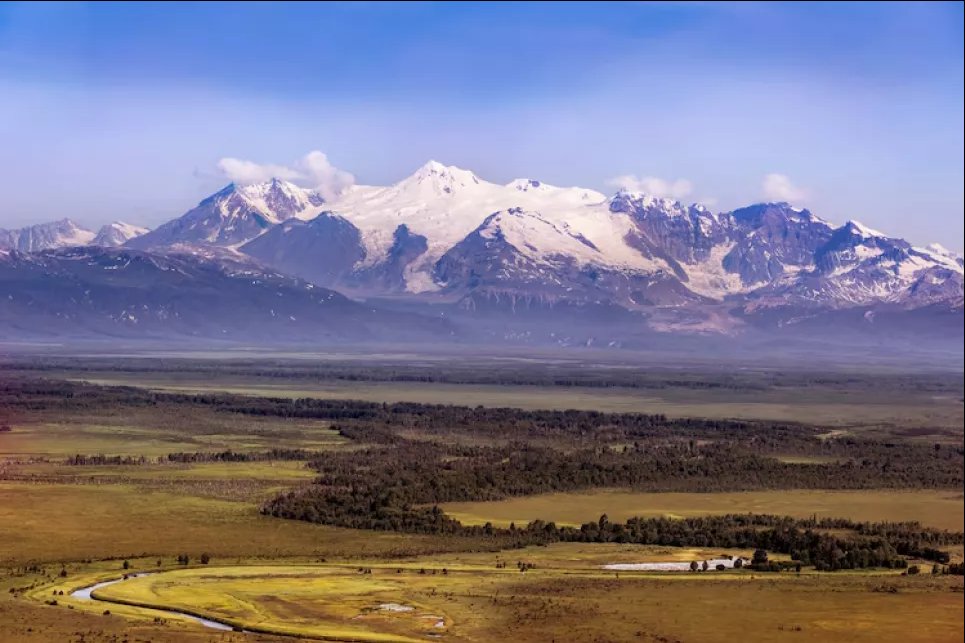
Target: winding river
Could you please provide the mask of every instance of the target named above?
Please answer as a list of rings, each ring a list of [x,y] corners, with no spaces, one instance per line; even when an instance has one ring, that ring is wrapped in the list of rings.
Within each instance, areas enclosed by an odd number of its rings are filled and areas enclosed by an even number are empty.
[[[110,604],[122,604],[106,599],[102,599],[93,595],[99,589],[129,580],[133,578],[148,576],[153,574],[147,573],[130,574],[125,578],[121,578],[97,583],[72,591],[70,597],[80,600],[95,600]],[[154,611],[170,615],[181,617],[198,623],[208,628],[225,631],[233,631],[234,627],[224,623],[200,617],[177,610],[154,608],[148,608]]]

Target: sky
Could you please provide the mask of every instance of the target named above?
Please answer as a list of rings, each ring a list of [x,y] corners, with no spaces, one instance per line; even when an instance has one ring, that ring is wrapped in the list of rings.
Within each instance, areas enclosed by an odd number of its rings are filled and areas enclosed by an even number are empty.
[[[230,180],[247,181],[273,172],[335,192],[347,183],[386,184],[402,179],[430,159],[472,170],[486,180],[505,182],[521,177],[612,192],[625,186],[725,210],[764,200],[788,200],[838,224],[852,218],[917,244],[939,242],[958,253],[964,251],[963,3],[549,3],[141,4],[75,3],[0,3],[0,228],[70,217],[91,227],[115,219],[154,226],[179,215]]]

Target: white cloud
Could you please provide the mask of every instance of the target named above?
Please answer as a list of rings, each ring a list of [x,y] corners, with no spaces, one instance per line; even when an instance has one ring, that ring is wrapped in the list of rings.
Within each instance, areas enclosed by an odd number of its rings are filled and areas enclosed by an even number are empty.
[[[688,179],[678,179],[670,181],[656,177],[648,176],[640,178],[634,175],[621,175],[608,180],[608,184],[619,189],[635,192],[642,192],[660,198],[670,198],[679,200],[684,198],[693,192],[693,185]]]
[[[719,201],[716,197],[702,197],[695,200],[696,203],[707,208],[712,208],[717,206]]]
[[[805,199],[807,195],[806,191],[797,186],[792,183],[788,176],[777,173],[770,173],[764,177],[762,185],[762,191],[765,198],[770,201],[781,201],[793,203],[797,203]]]
[[[247,185],[265,182],[273,178],[277,178],[292,181],[298,180],[303,177],[292,168],[284,166],[267,164],[260,164],[250,161],[227,157],[219,160],[218,169],[231,181],[240,185]]]
[[[305,175],[311,187],[320,192],[324,197],[329,198],[339,193],[354,183],[355,179],[353,175],[332,165],[324,153],[316,150],[310,152],[298,162],[297,166]]]
[[[310,152],[290,165],[261,164],[246,160],[228,157],[220,159],[217,165],[219,170],[227,178],[238,185],[247,185],[264,182],[274,178],[282,179],[319,192],[325,198],[333,197],[354,183],[353,175],[332,165],[324,152],[315,150]]]

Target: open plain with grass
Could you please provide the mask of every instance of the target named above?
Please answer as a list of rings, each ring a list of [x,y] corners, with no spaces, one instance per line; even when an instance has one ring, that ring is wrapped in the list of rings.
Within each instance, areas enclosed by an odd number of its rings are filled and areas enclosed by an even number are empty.
[[[536,385],[477,384],[470,383],[364,382],[329,380],[283,380],[254,376],[239,377],[213,383],[201,376],[146,373],[94,373],[81,376],[66,371],[63,375],[98,384],[141,386],[163,391],[193,392],[222,391],[261,396],[362,400],[376,402],[408,402],[500,406],[528,409],[576,409],[616,412],[660,413],[677,417],[727,417],[753,419],[792,420],[863,430],[916,429],[920,437],[942,438],[960,428],[965,420],[961,402],[953,396],[903,391],[900,402],[896,402],[894,390],[866,391],[843,391],[834,386],[776,387],[766,390],[755,389],[694,390],[684,386],[655,389],[636,389],[623,387],[589,388]]]
[[[887,378],[894,390],[914,386],[909,405],[900,408],[865,378],[849,375],[852,384],[769,384],[763,380],[700,391],[685,376],[627,387],[373,381],[375,370],[359,381],[336,381],[337,399],[374,400],[379,405],[320,407],[296,398],[323,400],[330,384],[273,378],[251,375],[172,383],[170,374],[129,368],[114,373],[30,372],[21,364],[3,375],[6,392],[0,435],[0,640],[21,643],[45,641],[414,641],[951,641],[962,640],[962,576],[932,572],[932,560],[906,556],[922,573],[879,567],[819,571],[807,564],[798,572],[791,554],[771,550],[769,559],[785,572],[734,569],[691,572],[614,571],[604,565],[752,559],[755,547],[606,541],[594,530],[585,543],[572,541],[583,525],[660,517],[673,521],[730,514],[771,514],[800,520],[841,518],[858,523],[914,522],[943,533],[963,532],[963,493],[913,463],[933,458],[954,475],[961,446],[961,395],[954,377],[920,386]],[[440,477],[481,450],[510,453],[515,439],[535,445],[537,457],[586,458],[596,467],[650,457],[673,478],[739,438],[742,425],[708,425],[689,438],[690,417],[747,418],[748,448],[808,488],[767,488],[767,468],[752,476],[720,469],[721,490],[699,477],[685,483],[706,490],[666,491],[658,479],[630,489],[590,481],[574,489],[437,503],[443,513],[465,527],[421,531],[339,526],[341,518],[289,519],[269,510],[286,492],[309,493],[346,461],[372,477],[413,455],[416,462],[440,455]],[[667,413],[670,429],[648,428],[628,439],[621,418],[474,411],[478,426],[443,407],[383,406],[396,400],[470,405],[569,408]],[[525,542],[505,528],[535,522],[576,531]],[[940,546],[953,563],[962,559],[962,544],[953,537]],[[94,591],[92,600],[71,595],[76,589],[130,577]],[[828,386],[843,405],[820,408]],[[187,615],[210,619],[230,629],[213,630]],[[871,471],[861,458],[889,465]],[[220,386],[241,395],[222,399]],[[664,451],[687,460],[665,462]],[[823,530],[848,535],[850,526]],[[889,471],[904,461],[900,476]]]
[[[377,641],[464,640],[634,640],[774,640],[869,641],[880,640],[953,641],[961,620],[961,594],[947,578],[914,578],[880,574],[843,574],[830,578],[809,574],[773,578],[726,572],[691,575],[601,572],[593,566],[601,557],[596,551],[584,559],[579,549],[540,552],[516,551],[510,557],[538,561],[536,568],[525,573],[496,566],[499,556],[435,556],[386,562],[264,564],[256,561],[241,565],[178,569],[130,579],[97,591],[95,602],[69,598],[69,590],[91,579],[104,578],[103,572],[45,586],[35,601],[65,587],[67,597],[46,610],[102,614],[104,609],[112,611],[108,621],[122,618],[146,625],[161,617],[158,630],[170,635],[200,627],[170,612],[178,610],[258,632],[331,640]],[[649,557],[640,551],[635,559]]]
[[[612,520],[624,520],[638,516],[686,517],[735,513],[762,513],[806,517],[844,517],[859,521],[919,522],[924,525],[952,531],[965,531],[965,502],[962,491],[863,490],[859,491],[825,490],[799,490],[705,493],[646,493],[618,490],[596,490],[591,492],[550,494],[485,502],[450,503],[442,505],[447,514],[466,524],[525,524],[534,519],[552,520],[560,524],[580,525],[605,513]]]

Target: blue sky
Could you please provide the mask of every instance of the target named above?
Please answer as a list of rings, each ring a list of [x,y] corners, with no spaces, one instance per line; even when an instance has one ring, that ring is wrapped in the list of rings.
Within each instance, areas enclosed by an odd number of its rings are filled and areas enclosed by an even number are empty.
[[[473,170],[486,180],[505,181],[522,176],[609,191],[627,182],[725,209],[783,195],[834,222],[854,218],[917,243],[936,242],[963,251],[963,4],[660,3],[487,5],[418,3],[161,5],[7,3],[0,5],[0,227],[70,216],[92,226],[116,218],[154,226],[182,212],[228,180],[218,163],[226,156],[266,164],[291,164],[316,149],[364,184],[399,180],[430,158]]]

